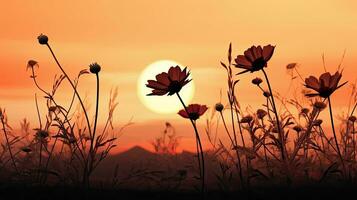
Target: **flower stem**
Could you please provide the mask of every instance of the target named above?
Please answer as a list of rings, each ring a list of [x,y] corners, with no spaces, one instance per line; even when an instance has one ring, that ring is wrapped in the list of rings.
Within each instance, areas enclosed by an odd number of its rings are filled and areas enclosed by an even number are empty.
[[[334,124],[332,109],[330,97],[328,97],[329,111],[331,123],[333,133],[335,141],[336,149],[342,165],[343,167],[343,171],[345,176],[346,175],[346,171],[344,163],[341,152],[340,153],[340,149],[339,147],[337,138]]]
[[[90,176],[93,166],[94,158],[96,153],[94,145],[95,137],[97,126],[98,117],[99,103],[99,95],[100,91],[99,82],[99,76],[97,72],[96,75],[96,107],[95,114],[94,125],[93,129],[91,142],[90,147],[90,152],[91,158],[90,167],[88,172],[88,176]]]
[[[204,197],[205,187],[205,172],[204,155],[202,145],[195,121],[190,118],[191,123],[194,129],[199,148],[199,151],[197,151],[197,155],[199,164],[201,163],[200,172],[201,183],[201,187],[202,197]],[[185,104],[178,92],[176,93],[187,114],[189,113]]]
[[[2,113],[0,113],[0,117],[3,129],[3,130],[7,144],[8,149],[11,159],[12,162],[16,172],[18,173],[18,171],[14,158],[11,148],[8,136],[5,125],[4,117]]]
[[[79,101],[84,113],[86,120],[88,128],[89,134],[92,138],[91,128],[88,115],[86,109],[82,100],[77,90],[77,89],[74,84],[69,77],[62,67],[58,60],[49,44],[47,43],[46,45],[49,49],[56,63],[68,81],[73,89]]]
[[[280,124],[280,122],[276,107],[275,100],[274,102],[274,97],[269,80],[267,75],[264,69],[262,69],[262,71],[264,75],[267,82],[268,87],[270,94],[271,99],[272,101],[272,105],[276,119],[277,127],[279,134],[279,138],[281,147],[281,154],[282,160],[285,160],[286,156],[285,147],[284,136],[281,129]]]

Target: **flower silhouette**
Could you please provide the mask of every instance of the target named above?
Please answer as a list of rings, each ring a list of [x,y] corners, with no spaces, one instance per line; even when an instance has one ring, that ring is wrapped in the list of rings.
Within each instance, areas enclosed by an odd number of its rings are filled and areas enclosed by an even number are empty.
[[[258,46],[253,46],[248,49],[244,52],[244,55],[238,55],[236,59],[235,60],[236,64],[234,64],[237,68],[241,68],[245,70],[241,72],[237,74],[237,75],[245,73],[250,71],[251,72],[259,71],[260,70],[267,66],[267,62],[269,61],[272,56],[274,52],[275,46],[269,45],[263,47],[263,49],[260,45]]]
[[[207,109],[208,109],[206,105],[194,104],[190,104],[187,108],[187,113],[185,109],[180,110],[178,113],[178,114],[184,118],[189,118],[193,120],[196,120],[205,113]]]
[[[29,60],[27,66],[27,70],[35,67],[38,67],[38,62],[34,60]]]
[[[342,83],[344,84],[338,85],[338,84],[342,76],[342,71],[341,73],[337,71],[334,75],[332,75],[328,72],[321,74],[318,80],[315,76],[308,76],[310,77],[305,79],[305,87],[306,87],[313,90],[317,92],[318,93],[309,93],[305,94],[305,96],[312,97],[319,96],[324,98],[328,98],[333,92],[347,83],[347,82]]]
[[[172,95],[179,92],[182,88],[185,85],[191,81],[188,77],[191,74],[185,70],[187,69],[185,67],[181,72],[181,68],[178,66],[174,67],[170,67],[170,68],[167,73],[165,72],[156,75],[156,80],[148,80],[148,82],[146,86],[152,89],[152,93],[148,94],[148,96],[155,95],[161,96],[167,94],[168,92],[168,95]]]

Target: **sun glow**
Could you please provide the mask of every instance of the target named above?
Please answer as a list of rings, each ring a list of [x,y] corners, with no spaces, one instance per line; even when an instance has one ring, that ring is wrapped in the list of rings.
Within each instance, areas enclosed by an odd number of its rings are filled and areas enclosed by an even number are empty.
[[[159,113],[174,113],[179,111],[182,107],[180,102],[176,95],[168,96],[167,95],[163,96],[147,96],[147,94],[151,93],[151,89],[146,87],[147,80],[154,80],[156,75],[162,72],[167,72],[171,66],[180,66],[182,70],[185,67],[180,64],[174,61],[170,60],[159,60],[147,66],[142,72],[138,79],[137,84],[137,93],[141,101],[146,107],[152,111]],[[180,94],[186,104],[187,104],[192,100],[194,93],[194,84],[193,80],[181,89]]]

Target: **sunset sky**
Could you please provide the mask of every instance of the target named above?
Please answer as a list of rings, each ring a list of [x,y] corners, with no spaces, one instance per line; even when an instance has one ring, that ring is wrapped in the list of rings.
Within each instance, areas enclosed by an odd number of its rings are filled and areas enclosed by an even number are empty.
[[[10,123],[14,128],[18,127],[21,119],[26,117],[31,121],[33,129],[38,126],[34,96],[35,92],[39,95],[42,112],[45,107],[43,96],[35,87],[26,68],[27,60],[33,59],[39,62],[38,79],[45,88],[50,89],[54,75],[60,73],[47,48],[38,44],[36,37],[42,33],[48,35],[50,43],[66,71],[74,78],[80,70],[87,68],[90,63],[97,62],[102,66],[101,77],[101,114],[99,119],[103,122],[106,116],[108,95],[111,88],[118,87],[118,109],[115,115],[115,123],[119,128],[131,119],[135,123],[126,129],[119,143],[119,149],[124,149],[134,145],[140,145],[150,148],[150,141],[157,137],[163,129],[165,121],[170,121],[177,129],[177,134],[182,136],[181,149],[194,149],[194,138],[189,121],[180,118],[176,113],[168,114],[158,114],[147,109],[138,98],[137,89],[137,80],[141,73],[149,64],[159,60],[167,59],[176,61],[190,68],[195,85],[195,93],[192,102],[205,104],[211,107],[220,100],[220,89],[225,94],[226,86],[225,72],[218,61],[226,61],[228,44],[232,41],[234,57],[253,45],[276,45],[275,52],[267,68],[274,90],[287,95],[289,80],[285,67],[288,63],[297,62],[304,78],[310,74],[317,75],[323,72],[321,55],[325,55],[327,69],[332,72],[336,70],[344,51],[347,51],[343,63],[343,79],[352,83],[356,81],[357,65],[357,2],[353,0],[312,0],[308,2],[299,0],[244,1],[240,0],[191,0],[169,1],[165,0],[97,1],[82,0],[72,1],[8,1],[4,2],[0,14],[0,67],[1,71],[0,86],[0,107],[6,108]],[[257,73],[243,76],[237,87],[237,94],[242,107],[262,105],[264,99],[256,88],[250,84],[251,79],[263,74]],[[88,96],[88,102],[94,107],[95,75],[86,75],[79,86],[81,94]],[[334,106],[344,110],[350,86],[346,86],[334,94]],[[70,94],[65,88],[58,97],[64,102],[68,101]],[[204,123],[199,123],[200,131],[204,134]],[[227,102],[224,94],[221,102]]]

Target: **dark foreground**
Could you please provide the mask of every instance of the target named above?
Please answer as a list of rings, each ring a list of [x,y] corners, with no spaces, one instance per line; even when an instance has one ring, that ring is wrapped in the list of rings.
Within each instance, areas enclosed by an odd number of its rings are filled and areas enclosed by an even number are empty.
[[[32,199],[39,200],[54,200],[61,199],[65,200],[70,199],[80,200],[81,199],[108,199],[112,200],[119,199],[140,199],[151,200],[166,199],[173,200],[178,199],[182,200],[191,199],[201,199],[199,192],[189,191],[163,191],[153,190],[149,191],[131,190],[117,190],[95,189],[86,190],[78,188],[58,187],[31,187],[7,186],[3,185],[0,189],[0,200],[13,199],[24,199],[28,200]],[[282,187],[276,188],[257,188],[248,190],[233,192],[211,191],[207,192],[204,199],[243,199],[256,200],[260,199],[264,200],[273,199],[275,200],[282,199],[286,200],[291,199],[297,199],[301,200],[308,199],[354,199],[357,195],[357,188],[355,185],[341,186],[314,186],[294,188],[286,188]]]

